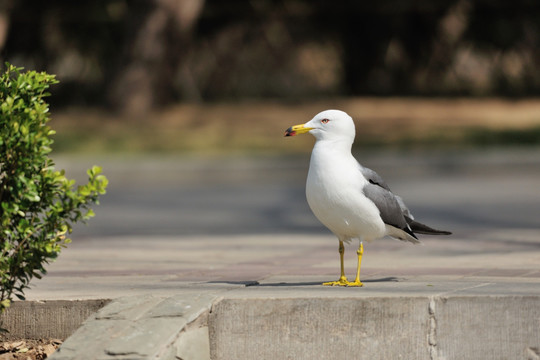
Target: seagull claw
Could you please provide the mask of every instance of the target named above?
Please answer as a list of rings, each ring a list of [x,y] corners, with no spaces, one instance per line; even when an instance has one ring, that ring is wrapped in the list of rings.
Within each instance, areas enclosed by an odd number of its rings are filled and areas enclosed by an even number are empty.
[[[357,280],[353,282],[349,282],[347,285],[347,286],[352,287],[362,287],[364,284],[358,280]]]
[[[337,286],[356,287],[362,287],[363,285],[363,283],[358,280],[357,280],[353,282],[348,281],[346,278],[340,278],[340,279],[336,281],[326,282],[321,285],[326,286]]]

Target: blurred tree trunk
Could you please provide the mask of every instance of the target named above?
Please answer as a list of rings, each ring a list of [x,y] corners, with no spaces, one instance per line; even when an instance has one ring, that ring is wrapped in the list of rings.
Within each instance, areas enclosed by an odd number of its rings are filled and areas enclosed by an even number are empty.
[[[9,29],[9,25],[10,23],[9,19],[12,6],[13,5],[11,0],[0,0],[0,51],[3,50],[6,42]]]
[[[108,97],[111,105],[122,112],[132,115],[143,114],[152,109],[175,100],[176,94],[174,82],[182,56],[186,51],[190,43],[191,31],[199,16],[204,4],[204,0],[154,0],[152,1],[140,1],[136,6],[130,7],[127,34],[128,38],[124,42],[120,61],[111,77],[112,81],[110,85]]]

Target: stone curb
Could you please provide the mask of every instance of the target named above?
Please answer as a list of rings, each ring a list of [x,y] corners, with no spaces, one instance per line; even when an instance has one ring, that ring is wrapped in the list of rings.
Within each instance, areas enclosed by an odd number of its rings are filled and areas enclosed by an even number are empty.
[[[11,339],[31,339],[50,338],[65,339],[78,329],[86,319],[108,303],[110,300],[105,299],[101,300],[60,300],[38,301],[15,301],[0,317],[0,327],[9,331],[2,335],[0,339],[10,340]]]
[[[371,285],[364,289],[331,288],[307,285],[294,286],[266,283],[256,283],[245,286],[234,285],[218,289],[194,288],[173,296],[128,296],[114,300],[91,316],[61,347],[50,359],[54,360],[81,359],[125,360],[158,359],[169,360],[298,359],[540,359],[540,299],[537,283],[506,284],[508,293],[504,294],[505,283],[474,282],[439,284],[439,289],[420,283],[412,283],[398,293],[383,294],[384,285]]]
[[[414,359],[418,360],[453,359],[540,359],[540,297],[514,296],[492,297],[488,296],[424,297],[343,298],[224,299],[216,304],[209,318],[211,360],[264,359]]]

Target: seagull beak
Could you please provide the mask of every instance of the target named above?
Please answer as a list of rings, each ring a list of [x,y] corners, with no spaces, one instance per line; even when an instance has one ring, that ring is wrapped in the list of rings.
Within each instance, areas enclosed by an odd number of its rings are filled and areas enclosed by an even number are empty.
[[[306,133],[313,129],[314,128],[309,127],[305,127],[304,124],[300,124],[302,125],[298,125],[292,126],[286,130],[284,137],[285,136],[294,136],[298,134],[301,134]]]

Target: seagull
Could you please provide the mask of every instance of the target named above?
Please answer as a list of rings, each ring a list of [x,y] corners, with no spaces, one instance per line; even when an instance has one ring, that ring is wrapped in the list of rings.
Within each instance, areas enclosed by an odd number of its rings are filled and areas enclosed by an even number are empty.
[[[326,282],[322,285],[335,286],[364,286],[360,279],[360,268],[363,251],[363,241],[371,241],[387,236],[414,244],[420,243],[415,233],[434,235],[450,235],[448,231],[437,230],[416,221],[400,196],[394,195],[384,180],[374,171],[361,165],[350,152],[355,136],[355,126],[352,118],[345,112],[338,110],[326,110],[318,114],[311,120],[304,124],[292,126],[286,130],[285,136],[293,136],[309,132],[316,140],[312,151],[306,185],[306,198],[313,213],[339,240],[339,249],[341,276],[337,281]],[[357,255],[358,259],[356,277],[353,283],[347,280],[344,270],[344,243],[350,243],[354,238],[359,240]]]

